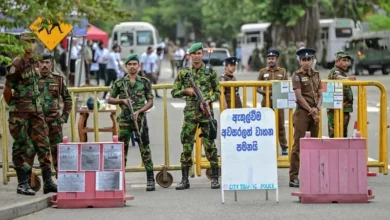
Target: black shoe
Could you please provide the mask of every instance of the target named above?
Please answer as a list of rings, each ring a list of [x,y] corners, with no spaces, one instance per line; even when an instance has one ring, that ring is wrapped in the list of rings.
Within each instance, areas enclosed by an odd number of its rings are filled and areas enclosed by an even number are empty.
[[[290,180],[289,185],[291,187],[299,188],[299,180],[297,179],[293,179],[295,180]]]
[[[18,181],[17,192],[18,194],[27,195],[32,195],[32,196],[36,194],[34,190],[32,190],[28,182],[28,173],[20,169],[16,169],[17,177]]]
[[[155,191],[155,187],[154,172],[152,171],[146,171],[147,175],[147,186],[146,191]]]
[[[47,169],[42,169],[42,176],[44,184],[43,191],[44,194],[50,193],[51,192],[56,193],[57,191],[57,185],[53,182],[52,177],[52,172],[50,168],[45,168]]]
[[[218,173],[219,169],[218,167],[214,167],[213,169],[212,167],[211,183],[211,189],[219,189],[220,187],[220,185],[218,181],[219,177]]]
[[[288,147],[286,146],[281,146],[282,151],[282,155],[286,156],[287,154],[288,156]]]
[[[190,184],[188,179],[189,167],[182,167],[182,181],[176,186],[176,190],[181,190],[188,189],[190,188]]]

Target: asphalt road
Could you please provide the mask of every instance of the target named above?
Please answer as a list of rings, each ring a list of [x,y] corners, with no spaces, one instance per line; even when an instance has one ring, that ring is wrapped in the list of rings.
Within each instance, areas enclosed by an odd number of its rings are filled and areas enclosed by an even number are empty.
[[[101,219],[113,218],[120,219],[250,219],[300,219],[304,218],[309,219],[365,219],[374,217],[383,218],[389,216],[390,194],[387,189],[390,184],[390,177],[381,175],[369,179],[369,186],[373,188],[376,199],[368,204],[345,205],[339,204],[307,205],[298,203],[298,199],[289,195],[295,190],[288,187],[288,169],[278,169],[279,183],[279,204],[276,203],[274,193],[270,192],[270,200],[265,202],[265,195],[264,191],[254,192],[238,192],[238,202],[234,202],[233,193],[226,192],[226,203],[221,205],[221,190],[210,190],[209,181],[204,174],[191,180],[191,189],[183,192],[174,190],[175,183],[180,181],[180,173],[173,171],[174,183],[170,188],[166,189],[158,187],[156,192],[145,192],[145,173],[126,173],[126,179],[129,193],[135,196],[135,201],[128,201],[126,208],[108,209],[86,209],[74,211],[49,208],[40,212],[21,218],[22,219],[84,219],[88,218]],[[181,151],[180,132],[183,119],[182,113],[184,106],[184,101],[179,99],[172,99],[168,90],[168,135],[170,163],[178,166]],[[153,161],[156,166],[164,163],[164,156],[163,103],[162,99],[155,98],[153,107],[148,114],[149,128]],[[369,135],[368,139],[369,149],[368,156],[373,159],[378,159],[379,94],[379,90],[375,88],[367,88],[367,115],[369,123],[368,127]],[[379,72],[372,76],[360,76],[358,80],[378,81],[386,86],[390,84],[390,76],[384,76]],[[130,147],[128,159],[129,166],[136,166],[141,164],[138,147]],[[257,79],[257,73],[250,72],[236,74],[237,80],[253,80]],[[165,62],[163,67],[165,71],[161,78],[160,83],[173,83],[172,77]],[[112,125],[108,113],[99,116],[99,126],[105,126]],[[100,141],[109,141],[112,136],[108,133],[99,133]],[[352,136],[353,128],[353,123],[356,119],[356,113],[353,113],[349,129],[349,136]],[[248,105],[253,105],[250,88],[248,88],[247,95]],[[328,135],[326,123],[323,123],[323,137]],[[69,122],[65,127],[65,135],[70,135]],[[321,78],[327,78],[327,70],[321,70]],[[216,117],[219,117],[219,106],[215,105]],[[89,141],[94,141],[93,133],[88,135]],[[91,114],[88,124],[91,128],[93,118]],[[261,96],[258,96],[257,106],[260,106]],[[8,142],[11,150],[11,139]],[[358,93],[354,89],[355,97]],[[390,96],[389,89],[386,96]],[[284,123],[288,127],[288,120]],[[216,146],[220,146],[219,139]],[[325,113],[322,118],[326,119]],[[390,124],[389,118],[386,123]]]

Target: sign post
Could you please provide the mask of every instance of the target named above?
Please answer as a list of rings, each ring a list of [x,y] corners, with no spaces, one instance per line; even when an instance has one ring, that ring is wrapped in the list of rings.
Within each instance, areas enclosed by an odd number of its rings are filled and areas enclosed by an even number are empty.
[[[34,32],[44,45],[51,51],[72,31],[74,25],[62,23],[54,21],[51,22],[48,27],[41,27],[40,25],[43,21],[43,17],[38,17],[29,27],[32,32]]]
[[[244,108],[240,109],[227,109],[222,112],[220,117],[221,129],[221,154],[222,202],[224,205],[224,191],[235,191],[235,201],[237,201],[237,190],[266,190],[266,200],[268,200],[268,190],[275,190],[276,196],[276,202],[278,202],[278,187],[277,164],[276,146],[275,115],[272,109],[268,108]]]

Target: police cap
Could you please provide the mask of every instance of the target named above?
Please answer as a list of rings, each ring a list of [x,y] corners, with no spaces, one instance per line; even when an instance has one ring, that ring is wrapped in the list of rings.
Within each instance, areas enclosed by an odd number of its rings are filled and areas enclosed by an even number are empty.
[[[279,52],[276,50],[268,50],[266,55],[268,56],[266,57],[275,57],[273,56],[278,57],[279,57]]]
[[[42,54],[41,55],[41,60],[51,59],[52,57],[53,56],[49,53],[44,53]]]
[[[238,59],[234,56],[230,57],[229,57],[224,60],[225,66],[227,66],[229,64],[236,64]]]
[[[313,58],[316,52],[314,49],[308,48],[303,48],[299,50],[298,50],[296,54],[299,56],[299,59],[308,58]]]

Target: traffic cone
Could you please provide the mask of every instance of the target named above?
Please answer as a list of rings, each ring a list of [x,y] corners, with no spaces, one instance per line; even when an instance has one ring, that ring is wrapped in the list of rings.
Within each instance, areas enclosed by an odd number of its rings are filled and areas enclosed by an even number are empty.
[[[367,176],[377,176],[376,172],[370,172],[368,166],[367,168]],[[357,129],[357,121],[355,121],[354,126],[353,137],[355,138],[356,137]]]

